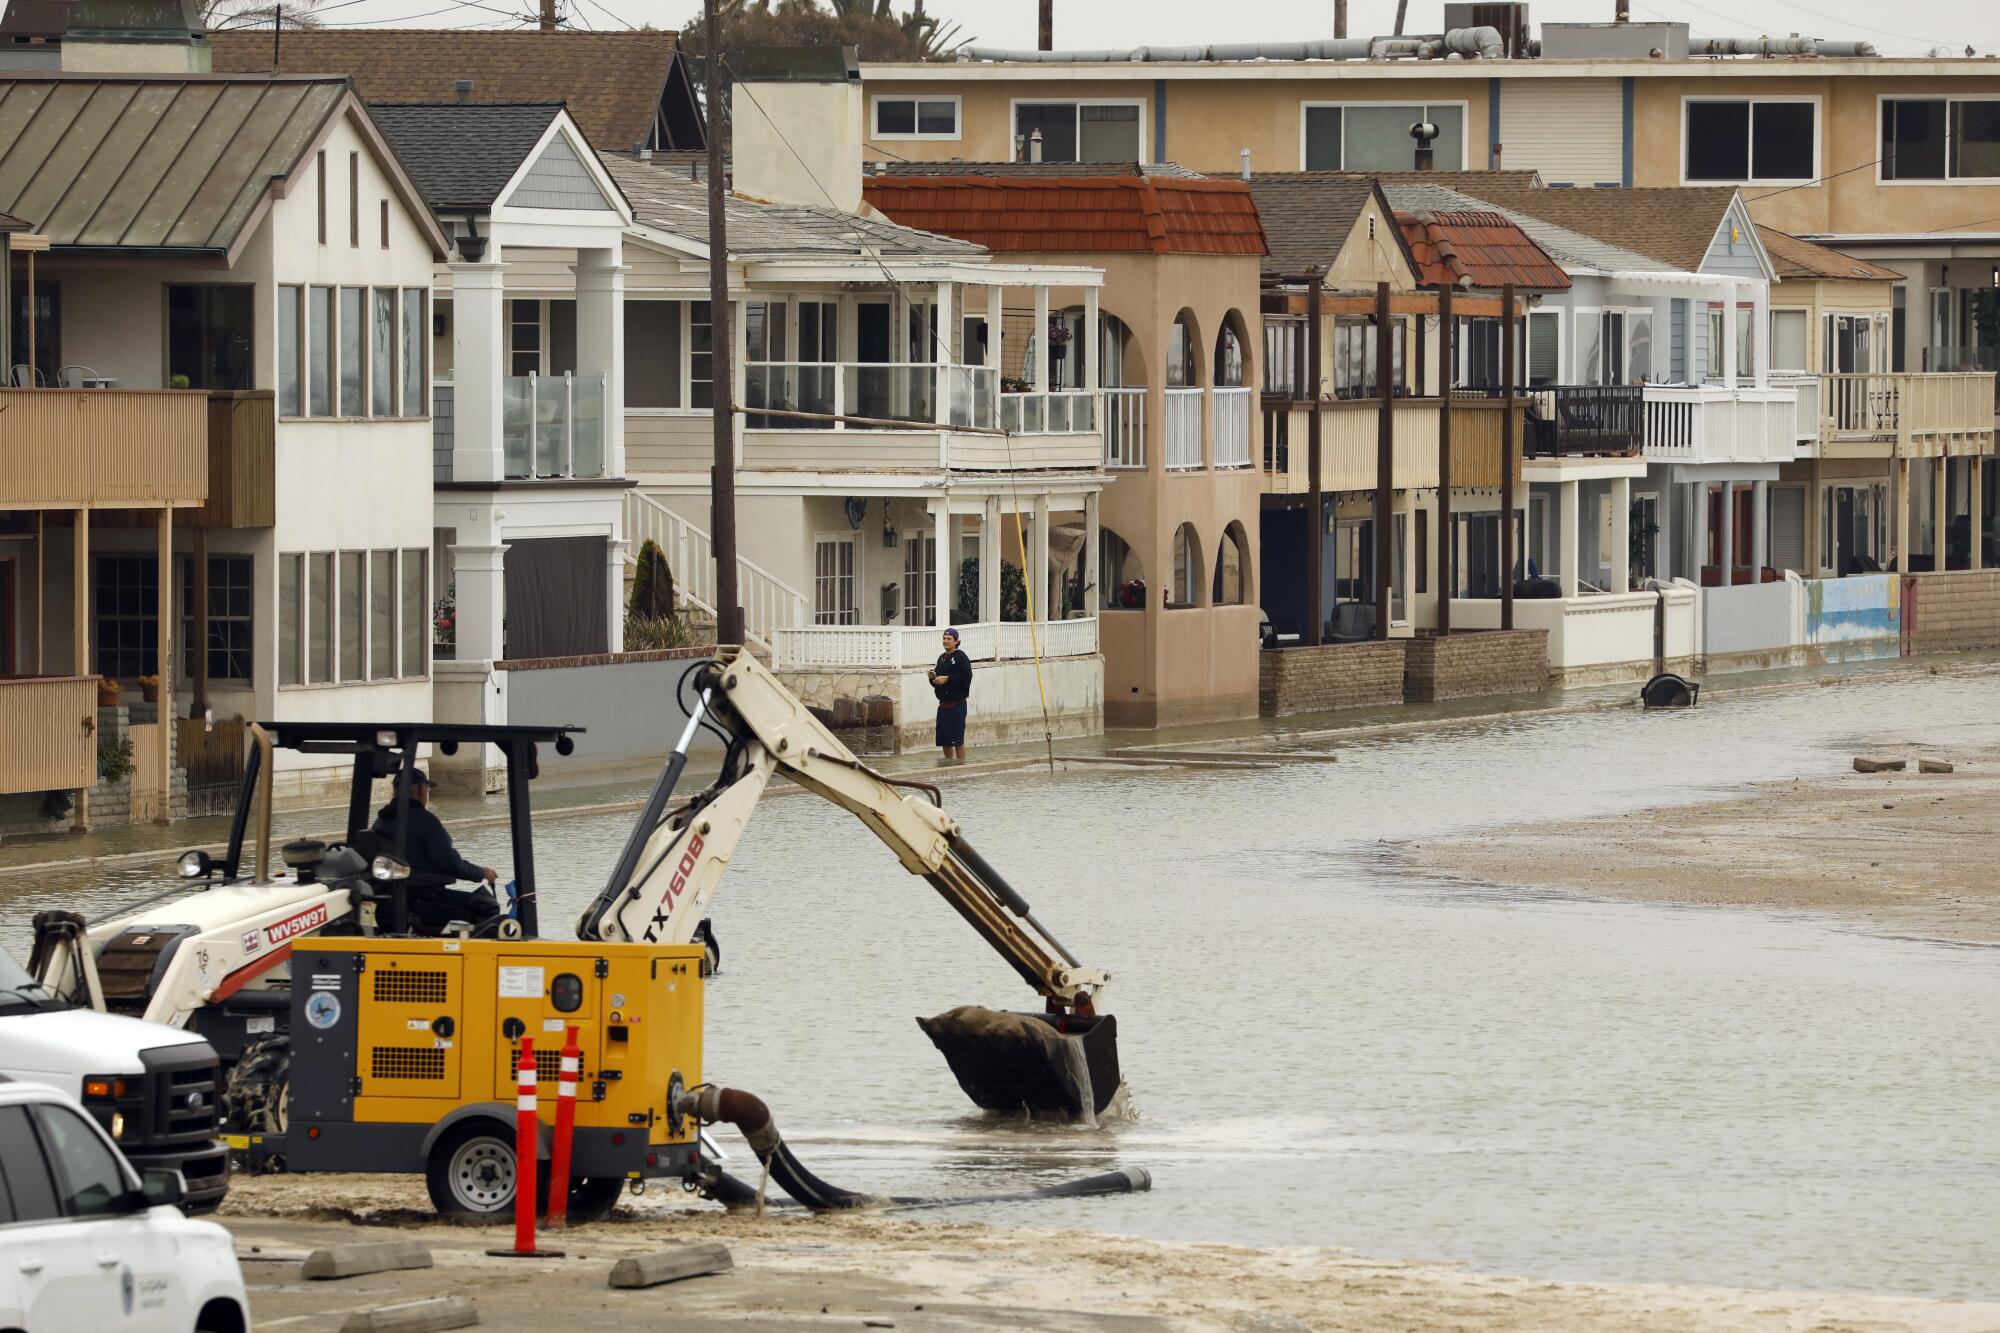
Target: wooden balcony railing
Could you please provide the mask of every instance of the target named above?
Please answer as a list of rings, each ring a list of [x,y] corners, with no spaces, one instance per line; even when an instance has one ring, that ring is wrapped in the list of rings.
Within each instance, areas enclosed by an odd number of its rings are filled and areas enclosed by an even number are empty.
[[[88,788],[96,783],[96,677],[0,677],[0,794]]]
[[[1377,480],[1379,403],[1366,400],[1330,400],[1286,403],[1268,398],[1263,401],[1265,490],[1277,493],[1303,493],[1308,487],[1310,415],[1316,410],[1322,415],[1322,488],[1327,491],[1372,490]],[[1452,418],[1452,488],[1497,487],[1502,483],[1502,405],[1501,400],[1454,399]],[[1434,398],[1396,399],[1393,409],[1393,486],[1402,489],[1436,487],[1438,479],[1438,400]],[[1521,466],[1525,399],[1515,399],[1516,481]]]
[[[195,526],[214,528],[271,526],[275,523],[275,395],[267,391],[210,392],[208,406],[208,492],[205,504],[193,519]]]
[[[86,505],[146,506],[202,503],[208,492],[208,394],[190,391],[95,389],[0,389],[0,508],[60,508]]]

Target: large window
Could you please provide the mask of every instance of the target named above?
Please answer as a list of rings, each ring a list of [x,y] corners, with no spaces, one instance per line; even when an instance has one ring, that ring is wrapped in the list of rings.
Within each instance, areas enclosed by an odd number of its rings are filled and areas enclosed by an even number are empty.
[[[429,552],[422,549],[387,550],[279,555],[278,637],[279,685],[354,683],[422,677],[427,673],[431,610],[427,589]],[[248,571],[243,574],[246,605]],[[243,655],[247,672],[248,637]],[[217,638],[211,627],[211,646]]]
[[[96,641],[95,670],[98,675],[127,680],[157,672],[159,584],[156,556],[135,555],[101,555],[96,558],[92,606]]]
[[[873,137],[887,139],[957,139],[960,135],[960,99],[956,96],[934,98],[878,97],[873,101]]]
[[[1818,155],[1818,102],[1811,98],[1777,98],[1689,99],[1684,102],[1684,177],[1687,182],[1808,182],[1815,178]]]
[[[1463,104],[1306,104],[1302,108],[1302,165],[1304,169],[1340,171],[1411,170],[1415,165],[1416,142],[1410,135],[1411,126],[1427,120],[1440,131],[1433,145],[1435,166],[1445,171],[1465,169],[1465,108]]]
[[[1040,160],[1047,162],[1137,162],[1143,160],[1141,144],[1141,106],[1135,102],[1016,102],[1014,109],[1014,129],[1018,159],[1033,160],[1035,135],[1040,134]]]
[[[309,313],[307,322],[306,355],[308,370],[308,391],[307,414],[313,416],[331,416],[333,412],[332,384],[334,340],[333,335],[333,289],[313,286],[309,291]]]
[[[2000,99],[1886,98],[1881,101],[1880,178],[1885,181],[1991,180],[2000,177]]]
[[[1300,372],[1305,355],[1306,329],[1304,320],[1287,316],[1265,316],[1263,320],[1264,352],[1262,393],[1289,398],[1297,397],[1301,389]]]
[[[1336,397],[1347,399],[1379,397],[1377,330],[1372,317],[1338,318],[1334,331],[1334,389]],[[1399,394],[1405,381],[1405,323],[1394,319],[1391,330],[1392,372],[1392,392]]]
[[[339,350],[340,414],[349,418],[367,415],[367,404],[364,393],[366,372],[365,315],[367,291],[363,288],[341,288],[340,293],[340,331]]]
[[[682,383],[684,370],[682,355],[685,303],[676,301],[627,301],[625,308],[624,332],[625,350],[624,398],[627,408],[677,409],[683,404]]]
[[[1530,311],[1526,317],[1526,383],[1532,388],[1559,384],[1561,375],[1562,312],[1555,310]]]
[[[1771,321],[1771,369],[1776,370],[1805,371],[1810,367],[1808,346],[1809,324],[1809,312],[1802,309],[1772,309],[1770,313]]]
[[[370,356],[373,372],[370,385],[372,415],[380,418],[396,415],[396,356],[397,338],[395,304],[397,292],[392,288],[377,288],[372,291],[372,338]]]
[[[252,677],[253,613],[253,558],[246,555],[209,555],[208,560],[206,675],[211,680],[249,682]],[[186,556],[179,561],[182,587],[180,629],[185,675],[198,676],[200,662],[194,611],[198,604],[194,559]]]
[[[403,416],[420,417],[429,415],[426,367],[426,356],[428,292],[422,288],[404,288],[402,292],[402,346],[401,369],[403,377]]]
[[[365,679],[364,662],[367,573],[366,552],[347,551],[339,554],[337,561],[339,583],[338,594],[338,673],[340,681],[351,682]]]
[[[185,377],[189,389],[246,390],[253,387],[254,287],[248,284],[206,285],[170,284],[167,289],[168,319],[168,369],[170,378]]]
[[[293,417],[303,415],[303,403],[301,395],[301,357],[303,346],[302,330],[301,288],[294,286],[281,286],[278,290],[277,317],[279,352],[278,377],[278,410],[280,416]]]
[[[309,288],[280,285],[276,305],[279,413],[285,417],[420,417],[428,414],[426,352],[428,292],[421,288]],[[232,288],[188,288],[192,291],[227,292]],[[247,369],[241,388],[249,386]],[[230,387],[213,382],[207,387]]]

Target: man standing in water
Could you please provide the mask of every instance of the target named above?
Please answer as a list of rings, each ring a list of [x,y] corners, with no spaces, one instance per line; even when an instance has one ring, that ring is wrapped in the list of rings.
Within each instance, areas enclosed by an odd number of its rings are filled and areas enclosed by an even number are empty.
[[[960,637],[956,628],[947,628],[942,635],[943,652],[938,658],[930,678],[938,703],[936,727],[936,744],[940,747],[945,762],[963,762],[965,755],[965,726],[972,671],[969,659],[960,648]]]

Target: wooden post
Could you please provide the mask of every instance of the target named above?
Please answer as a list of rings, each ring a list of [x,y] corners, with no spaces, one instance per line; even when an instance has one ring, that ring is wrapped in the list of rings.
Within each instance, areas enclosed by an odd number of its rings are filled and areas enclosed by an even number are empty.
[[[1325,510],[1322,467],[1321,369],[1322,271],[1315,266],[1307,273],[1307,367],[1299,382],[1306,387],[1309,404],[1308,435],[1307,596],[1309,612],[1302,642],[1309,646],[1321,645],[1324,625],[1323,578]]]
[[[1514,285],[1508,282],[1502,289],[1502,453],[1500,549],[1501,591],[1501,629],[1510,631],[1514,626],[1514,573],[1515,451],[1514,418],[1516,371],[1515,338],[1516,334]]]
[[[1437,527],[1437,586],[1438,606],[1436,632],[1440,638],[1450,634],[1450,605],[1456,583],[1456,567],[1452,560],[1451,437],[1452,383],[1455,359],[1452,288],[1448,283],[1439,290],[1439,313],[1440,329],[1438,426],[1439,430]]]
[[[176,618],[173,613],[172,543],[173,509],[162,506],[157,523],[157,647],[155,673],[158,677],[156,726],[160,729],[157,740],[159,765],[156,775],[160,803],[154,822],[163,826],[172,823],[171,799],[173,762],[172,730],[173,724],[173,628]]]
[[[1376,337],[1379,404],[1377,473],[1374,511],[1375,533],[1375,577],[1376,609],[1373,638],[1387,640],[1391,610],[1392,554],[1394,365],[1391,328],[1389,283],[1377,283],[1376,304]]]
[[[45,641],[47,625],[45,604],[46,600],[46,511],[37,509],[36,515],[34,586],[34,670],[37,675],[45,673]],[[72,674],[83,674],[79,671]]]
[[[722,85],[720,70],[722,58],[718,0],[704,0],[705,87],[706,99],[708,237],[713,369],[712,549],[716,567],[716,615],[718,643],[737,645],[744,643],[743,618],[738,588],[732,352],[721,113]]]
[[[190,646],[194,662],[192,717],[203,717],[209,707],[209,669],[208,665],[209,609],[208,528],[198,525],[194,535],[194,575],[193,642]]]
[[[72,585],[73,643],[72,673],[76,675],[92,675],[89,664],[90,622],[89,589],[89,509],[80,506],[75,512],[73,533]],[[73,810],[72,832],[89,832],[89,787],[77,790]],[[94,728],[94,712],[91,719]]]

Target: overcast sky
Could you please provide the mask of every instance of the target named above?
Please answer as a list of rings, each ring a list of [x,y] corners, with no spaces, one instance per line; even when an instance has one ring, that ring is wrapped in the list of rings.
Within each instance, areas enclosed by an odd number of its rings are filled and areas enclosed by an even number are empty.
[[[1970,44],[1982,54],[2000,51],[2000,2],[1983,0],[1811,0],[1811,6],[1787,0],[1630,0],[1634,18],[1686,20],[1696,36],[1806,35],[1872,41],[1886,54],[1922,54],[1936,45],[1957,54]],[[1252,40],[1301,40],[1332,36],[1333,0],[1230,0],[1220,5],[1173,0],[1056,0],[1055,35],[1057,47],[1116,47]],[[423,26],[517,26],[513,15],[533,12],[536,0],[319,0],[321,21],[332,27]],[[1038,0],[926,0],[926,11],[960,26],[960,34],[987,45],[1034,46]],[[573,26],[614,29],[641,24],[678,29],[700,13],[702,0],[558,0]],[[1532,0],[1532,22],[1612,19],[1615,0]],[[1350,0],[1350,35],[1386,34],[1393,30],[1394,0]],[[1440,29],[1443,0],[1413,0],[1407,26],[1412,33]],[[915,0],[892,0],[899,13]]]

